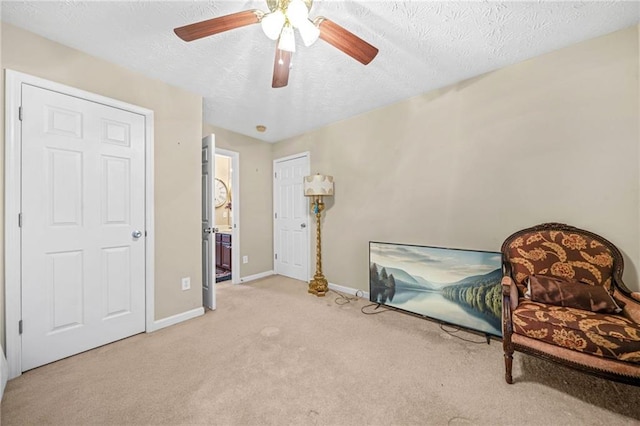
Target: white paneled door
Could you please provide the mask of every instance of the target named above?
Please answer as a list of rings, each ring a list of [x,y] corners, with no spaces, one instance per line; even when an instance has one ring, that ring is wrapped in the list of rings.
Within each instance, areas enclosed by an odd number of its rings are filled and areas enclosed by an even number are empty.
[[[145,331],[145,116],[29,85],[22,84],[22,97],[22,367],[23,371]]]
[[[309,206],[308,201],[303,192],[303,177],[309,175],[309,159],[307,155],[274,161],[274,202],[275,210],[274,214],[275,270],[278,274],[304,281],[308,281],[309,277],[308,269],[309,257],[308,217]]]

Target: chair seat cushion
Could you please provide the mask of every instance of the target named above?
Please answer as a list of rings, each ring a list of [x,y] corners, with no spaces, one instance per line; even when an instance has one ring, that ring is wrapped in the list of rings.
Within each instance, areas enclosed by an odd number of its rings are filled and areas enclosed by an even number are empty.
[[[608,358],[640,364],[640,325],[620,315],[597,313],[589,311],[566,307],[549,305],[531,301],[521,298],[518,306],[512,313],[514,333],[547,342],[554,345]]]

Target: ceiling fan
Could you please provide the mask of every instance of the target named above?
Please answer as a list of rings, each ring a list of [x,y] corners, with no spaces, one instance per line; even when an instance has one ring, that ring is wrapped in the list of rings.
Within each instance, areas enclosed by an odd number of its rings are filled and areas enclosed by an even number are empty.
[[[285,87],[288,82],[292,54],[295,50],[295,40],[294,29],[298,30],[305,46],[310,46],[319,38],[330,44],[365,65],[371,62],[378,53],[378,49],[344,28],[332,21],[323,17],[318,17],[311,21],[308,15],[314,0],[266,0],[270,13],[255,9],[243,11],[176,28],[174,30],[177,36],[187,42],[248,25],[260,23],[265,34],[272,40],[278,40],[276,51],[272,83],[273,88]]]

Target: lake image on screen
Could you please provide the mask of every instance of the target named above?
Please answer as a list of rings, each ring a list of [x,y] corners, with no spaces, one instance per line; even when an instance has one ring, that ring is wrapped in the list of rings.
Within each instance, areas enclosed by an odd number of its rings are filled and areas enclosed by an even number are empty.
[[[500,281],[502,277],[500,253],[371,242],[370,247],[370,301],[386,305],[492,335],[501,336],[501,311],[502,301]]]

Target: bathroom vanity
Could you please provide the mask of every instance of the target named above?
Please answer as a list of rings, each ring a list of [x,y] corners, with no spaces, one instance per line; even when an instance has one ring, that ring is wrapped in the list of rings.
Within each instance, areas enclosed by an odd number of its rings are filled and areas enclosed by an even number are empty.
[[[232,237],[230,229],[229,231],[220,231],[215,234],[216,238],[215,242],[216,268],[227,271],[231,271],[232,267],[231,255],[232,245]]]

